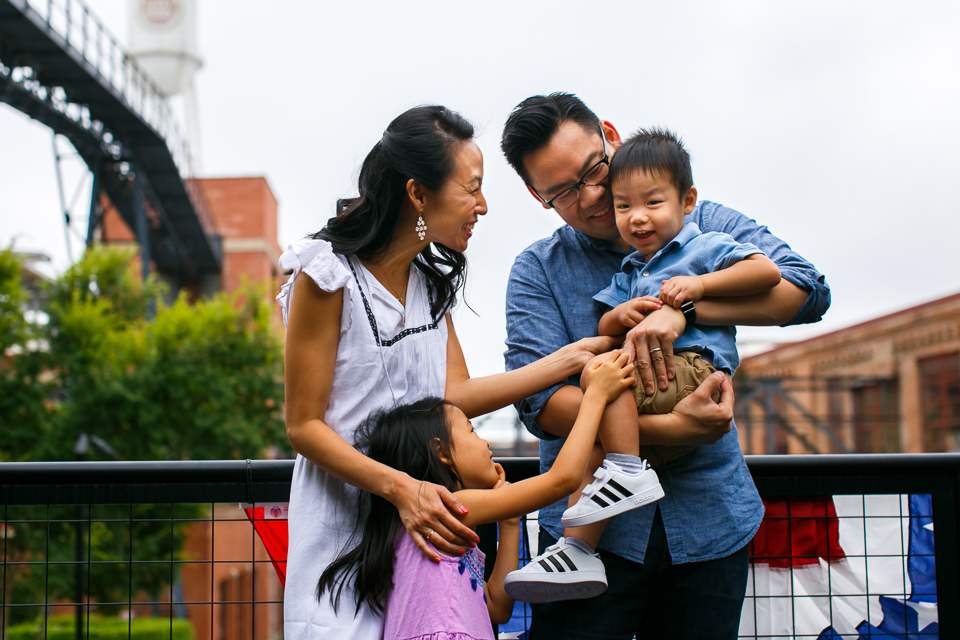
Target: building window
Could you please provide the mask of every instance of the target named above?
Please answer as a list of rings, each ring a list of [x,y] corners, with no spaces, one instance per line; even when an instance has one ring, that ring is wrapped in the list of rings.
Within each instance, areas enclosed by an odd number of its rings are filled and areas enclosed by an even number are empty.
[[[860,453],[895,453],[900,451],[899,415],[899,396],[898,381],[894,379],[876,381],[853,389],[854,421],[854,431],[856,451]]]
[[[920,378],[923,421],[923,434],[924,452],[960,451],[960,351],[923,359],[918,361]]]

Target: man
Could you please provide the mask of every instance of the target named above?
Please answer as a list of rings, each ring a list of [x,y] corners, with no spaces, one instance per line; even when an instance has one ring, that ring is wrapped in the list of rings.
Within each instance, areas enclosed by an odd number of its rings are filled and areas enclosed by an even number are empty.
[[[533,606],[531,638],[736,638],[746,585],[748,543],[761,523],[763,507],[744,462],[732,416],[732,386],[724,379],[719,404],[709,399],[717,384],[715,376],[666,415],[641,416],[642,444],[705,445],[657,471],[666,496],[654,505],[611,519],[598,547],[607,574],[608,590],[597,598]],[[556,210],[566,225],[521,253],[513,266],[507,290],[507,368],[513,370],[582,337],[595,335],[603,308],[591,298],[611,282],[629,248],[619,235],[606,179],[609,160],[621,142],[614,125],[601,121],[576,96],[560,93],[526,99],[508,117],[501,144],[504,154],[542,206]],[[744,298],[703,299],[682,312],[667,305],[648,314],[627,335],[625,348],[636,360],[642,383],[650,394],[655,384],[665,389],[673,373],[673,344],[689,322],[713,325],[806,323],[818,321],[829,305],[829,290],[821,273],[765,229],[733,210],[703,200],[688,218],[704,231],[721,231],[760,247],[780,268],[783,280],[770,292]],[[541,438],[541,469],[549,469],[574,421],[582,395],[574,378],[516,404],[526,428]],[[556,543],[562,532],[559,521],[565,502],[540,511],[540,553]]]

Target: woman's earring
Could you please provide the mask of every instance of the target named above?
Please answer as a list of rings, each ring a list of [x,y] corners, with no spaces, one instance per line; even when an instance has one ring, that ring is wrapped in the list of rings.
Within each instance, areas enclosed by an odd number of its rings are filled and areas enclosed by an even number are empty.
[[[418,219],[416,227],[416,231],[419,238],[422,242],[424,240],[427,227],[423,218],[421,210],[418,215]]]

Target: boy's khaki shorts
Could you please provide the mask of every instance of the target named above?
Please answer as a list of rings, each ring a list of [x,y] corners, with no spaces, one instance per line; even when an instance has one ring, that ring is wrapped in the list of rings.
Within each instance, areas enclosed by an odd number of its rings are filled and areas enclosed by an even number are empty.
[[[705,379],[717,370],[702,359],[698,353],[689,351],[674,353],[675,376],[666,390],[656,389],[653,395],[647,396],[641,384],[636,385],[633,390],[639,414],[665,414],[671,412],[676,404],[694,392]],[[692,446],[641,445],[639,456],[647,460],[652,468],[657,468],[675,460],[696,448]],[[720,398],[719,388],[713,395],[714,401],[719,402]],[[641,379],[636,369],[637,381]]]

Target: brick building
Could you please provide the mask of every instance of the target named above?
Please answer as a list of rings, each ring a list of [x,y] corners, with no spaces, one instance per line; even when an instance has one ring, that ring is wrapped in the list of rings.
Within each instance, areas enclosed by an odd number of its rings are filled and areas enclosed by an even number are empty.
[[[196,640],[230,640],[237,637],[255,640],[276,640],[282,637],[282,588],[265,549],[243,511],[234,505],[214,505],[210,520],[196,522],[190,527],[184,552],[186,557],[180,572],[181,601],[194,630]],[[222,239],[224,259],[219,282],[204,281],[186,286],[194,295],[220,290],[231,292],[240,288],[244,280],[265,286],[264,296],[274,308],[277,330],[282,331],[281,314],[273,299],[286,277],[279,271],[278,260],[281,252],[277,239],[277,201],[264,177],[200,178],[210,212]],[[100,241],[136,246],[135,236],[108,201],[104,199],[105,212]]]
[[[278,262],[281,251],[277,239],[277,201],[264,177],[241,177],[237,178],[207,178],[198,180],[204,191],[209,209],[221,237],[224,257],[220,282],[187,285],[187,289],[197,294],[220,290],[231,292],[239,288],[244,280],[267,285],[265,295],[271,302],[285,278],[279,271]],[[104,196],[105,212],[101,237],[102,242],[136,245],[136,237]],[[281,317],[278,306],[275,315],[279,326]],[[176,286],[170,286],[175,295]]]
[[[959,293],[814,338],[786,345],[743,359],[735,380],[737,395],[737,423],[743,449],[747,453],[903,453],[960,451],[960,297]]]

